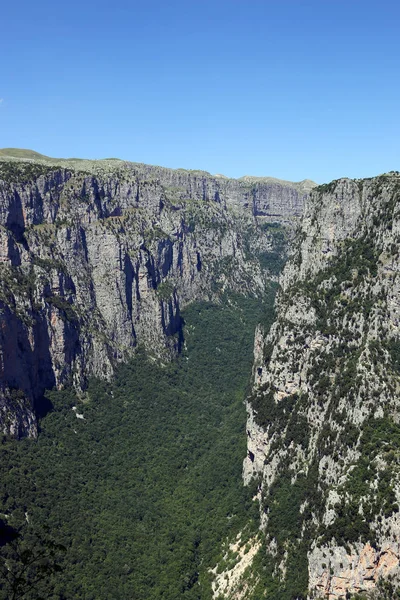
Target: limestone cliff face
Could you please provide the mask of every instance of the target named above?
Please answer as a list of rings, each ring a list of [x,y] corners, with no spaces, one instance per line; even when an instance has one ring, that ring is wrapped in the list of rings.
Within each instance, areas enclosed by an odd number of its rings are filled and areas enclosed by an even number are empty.
[[[259,331],[256,337],[253,393],[248,403],[248,455],[244,464],[244,481],[260,477],[260,503],[267,550],[274,565],[269,577],[296,597],[325,597],[331,600],[374,589],[380,578],[390,579],[396,588],[400,580],[400,405],[399,401],[400,381],[400,174],[392,173],[374,179],[355,181],[344,179],[315,189],[307,199],[293,254],[281,277],[281,286],[276,305],[276,321],[266,337]]]
[[[214,299],[224,289],[262,294],[266,282],[277,275],[276,261],[283,259],[285,240],[284,227],[291,226],[301,212],[310,183],[291,184],[274,180],[231,180],[201,172],[177,171],[116,161],[62,161],[1,158],[0,166],[0,430],[13,435],[36,435],[35,409],[41,411],[41,398],[45,389],[70,383],[82,390],[87,376],[111,377],[116,362],[127,359],[140,343],[159,358],[166,359],[178,351],[182,343],[181,308],[194,299]]]

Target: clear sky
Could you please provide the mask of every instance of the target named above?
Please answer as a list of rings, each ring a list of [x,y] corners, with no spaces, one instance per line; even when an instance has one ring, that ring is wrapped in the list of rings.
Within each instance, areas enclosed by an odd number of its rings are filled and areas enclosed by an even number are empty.
[[[309,178],[321,183],[341,176],[358,177],[369,176],[400,168],[400,3],[386,0],[213,0],[127,0],[70,0],[63,2],[44,0],[4,1],[0,12],[0,146],[29,148],[54,157],[117,158],[166,166],[200,169],[237,178],[245,174],[268,175],[293,180]]]

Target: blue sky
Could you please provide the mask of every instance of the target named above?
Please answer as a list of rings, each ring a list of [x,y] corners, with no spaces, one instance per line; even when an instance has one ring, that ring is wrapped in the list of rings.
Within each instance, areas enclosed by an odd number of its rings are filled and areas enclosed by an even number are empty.
[[[52,156],[97,158],[112,157],[173,167],[196,168],[237,177],[247,174],[273,176],[293,180],[309,178],[321,183],[341,176],[362,177],[400,169],[400,42],[399,38],[400,6],[398,2],[358,0],[238,0],[134,1],[72,0],[60,3],[46,0],[26,1],[2,4],[0,27],[2,55],[0,69],[0,147],[28,147]]]

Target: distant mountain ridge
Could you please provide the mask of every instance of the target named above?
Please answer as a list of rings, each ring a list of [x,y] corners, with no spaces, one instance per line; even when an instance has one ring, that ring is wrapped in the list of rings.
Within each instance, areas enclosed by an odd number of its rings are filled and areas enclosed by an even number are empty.
[[[97,164],[100,163],[106,163],[109,161],[118,161],[133,165],[150,166],[143,163],[137,163],[128,161],[118,158],[92,159],[74,158],[58,158],[50,157],[29,149],[8,148],[0,149],[0,157],[31,160],[38,160],[58,164],[73,163],[80,162]],[[272,177],[267,176],[263,177],[246,175],[236,179],[239,181],[243,181],[247,183],[255,183],[259,182],[263,183],[272,182],[287,186],[294,187],[302,191],[307,192],[319,185],[311,180],[307,179],[297,182],[293,182]],[[229,178],[222,174],[218,174],[212,175],[208,172],[203,170],[193,170],[177,168],[178,169],[167,169],[173,171],[180,171],[202,173],[207,176],[209,176],[235,180],[235,178]],[[153,168],[163,168],[154,166]]]

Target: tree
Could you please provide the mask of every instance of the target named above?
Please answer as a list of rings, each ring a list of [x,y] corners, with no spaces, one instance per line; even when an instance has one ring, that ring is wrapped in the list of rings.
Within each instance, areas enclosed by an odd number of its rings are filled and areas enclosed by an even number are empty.
[[[52,540],[50,536],[36,533],[30,525],[26,523],[17,529],[8,525],[0,519],[0,600],[7,600],[38,600],[48,598],[51,587],[50,579],[53,574],[61,570],[59,561],[65,548]]]

